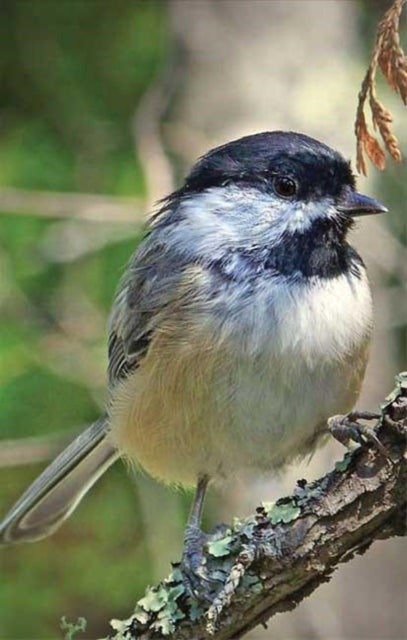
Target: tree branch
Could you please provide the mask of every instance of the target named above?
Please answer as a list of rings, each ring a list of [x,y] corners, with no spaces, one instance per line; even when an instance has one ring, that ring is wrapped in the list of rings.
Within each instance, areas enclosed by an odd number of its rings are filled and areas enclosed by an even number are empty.
[[[0,188],[0,214],[12,214],[30,215],[34,214],[41,217],[78,219],[96,222],[137,223],[145,223],[147,216],[147,211],[144,203],[141,199],[128,197],[94,194],[57,192],[17,189],[17,188]]]
[[[44,436],[34,436],[25,438],[13,439],[0,439],[0,468],[6,467],[23,466],[40,463],[56,457],[79,433],[77,430],[53,434],[48,434]]]
[[[407,482],[407,371],[396,378],[397,386],[382,408],[383,415],[378,426],[378,435],[388,453],[387,459],[375,448],[361,447],[336,464],[334,470],[312,484],[300,479],[293,494],[272,504],[263,504],[252,517],[235,523],[228,531],[214,533],[206,547],[205,558],[207,573],[216,583],[216,597],[210,606],[197,603],[186,595],[180,572],[175,564],[173,574],[158,586],[148,589],[144,598],[138,602],[132,616],[126,621],[113,620],[114,640],[157,639],[170,636],[175,640],[236,639],[277,613],[295,608],[300,601],[329,579],[337,566],[366,551],[373,541],[406,534]]]

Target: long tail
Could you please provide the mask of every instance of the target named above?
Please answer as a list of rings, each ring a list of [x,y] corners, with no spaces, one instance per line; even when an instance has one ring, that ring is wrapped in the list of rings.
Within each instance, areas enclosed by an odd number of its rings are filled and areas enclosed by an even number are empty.
[[[54,532],[72,512],[89,489],[118,457],[118,453],[106,437],[108,429],[107,415],[105,414],[89,427],[70,444],[44,471],[24,493],[0,524],[0,544],[38,540]]]

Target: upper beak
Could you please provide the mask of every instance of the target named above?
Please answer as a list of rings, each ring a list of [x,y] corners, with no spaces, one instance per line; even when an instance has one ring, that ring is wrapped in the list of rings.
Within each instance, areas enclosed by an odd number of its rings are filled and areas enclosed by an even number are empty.
[[[387,211],[389,210],[378,201],[372,198],[359,193],[348,188],[338,203],[338,210],[347,214],[353,217],[358,216],[376,214],[389,212]]]

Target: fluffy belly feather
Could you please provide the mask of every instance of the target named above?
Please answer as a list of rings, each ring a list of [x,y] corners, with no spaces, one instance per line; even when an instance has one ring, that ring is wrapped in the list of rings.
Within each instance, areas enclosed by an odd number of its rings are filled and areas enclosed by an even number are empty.
[[[217,324],[193,326],[181,321],[156,334],[139,369],[116,388],[111,408],[112,437],[123,454],[163,481],[186,485],[195,483],[198,474],[205,473],[218,480],[249,467],[264,470],[279,467],[296,457],[304,455],[315,447],[318,433],[330,415],[348,411],[357,399],[365,368],[370,330],[370,296],[367,283],[358,282],[358,290],[354,290],[353,283],[337,282],[335,287],[314,293],[306,299],[291,295],[288,300],[280,291],[279,299],[285,303],[278,308],[274,303],[274,314],[266,313],[271,303],[259,295],[238,322],[233,314]]]

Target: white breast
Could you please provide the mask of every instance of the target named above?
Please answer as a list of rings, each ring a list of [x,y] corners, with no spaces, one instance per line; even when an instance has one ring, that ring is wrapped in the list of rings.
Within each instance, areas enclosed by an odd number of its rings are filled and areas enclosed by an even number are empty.
[[[154,475],[170,482],[193,483],[199,473],[222,477],[248,467],[267,470],[276,467],[305,452],[316,428],[331,415],[349,410],[356,399],[365,364],[365,349],[371,329],[371,297],[365,275],[360,279],[349,275],[322,281],[310,281],[308,286],[287,283],[282,279],[271,284],[258,277],[250,294],[243,297],[238,283],[232,283],[225,294],[229,297],[224,306],[208,309],[197,326],[189,325],[190,334],[164,332],[149,351],[141,366],[117,391],[112,407],[113,437],[120,448]]]
[[[247,357],[236,357],[235,377],[233,382],[239,390],[235,395],[233,419],[230,423],[230,440],[235,448],[244,451],[246,459],[252,458],[254,466],[263,467],[278,465],[296,456],[317,427],[331,415],[349,410],[357,398],[365,364],[366,348],[372,327],[372,301],[367,279],[364,273],[361,279],[351,275],[311,282],[309,286],[288,284],[282,280],[274,287],[266,287],[260,282],[253,294],[253,299],[241,313],[236,315],[238,322],[224,319],[223,336],[224,341],[235,340]]]
[[[363,271],[361,278],[349,274],[330,279],[309,279],[309,284],[300,283],[287,286],[287,282],[281,278],[273,287],[268,287],[260,281],[254,292],[249,323],[243,330],[250,339],[249,348],[263,353],[269,351],[273,354],[291,354],[305,360],[309,366],[320,366],[322,362],[339,361],[366,337],[370,333],[372,322],[372,300],[366,275]]]

